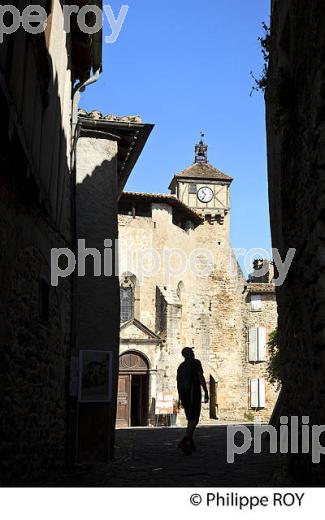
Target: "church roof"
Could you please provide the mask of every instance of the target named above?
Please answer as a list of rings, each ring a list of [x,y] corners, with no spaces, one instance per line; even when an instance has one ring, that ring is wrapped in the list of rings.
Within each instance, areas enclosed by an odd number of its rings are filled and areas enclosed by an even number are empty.
[[[204,218],[200,214],[179,200],[176,196],[168,194],[155,194],[151,193],[131,192],[123,192],[120,199],[121,201],[126,200],[133,200],[140,199],[155,203],[158,202],[165,203],[177,208],[187,215],[189,219],[194,221],[198,223],[204,223]]]
[[[176,179],[183,178],[201,180],[205,181],[206,180],[216,180],[228,182],[232,182],[233,178],[227,175],[216,168],[209,163],[197,162],[188,168],[175,175],[173,181],[176,177]]]

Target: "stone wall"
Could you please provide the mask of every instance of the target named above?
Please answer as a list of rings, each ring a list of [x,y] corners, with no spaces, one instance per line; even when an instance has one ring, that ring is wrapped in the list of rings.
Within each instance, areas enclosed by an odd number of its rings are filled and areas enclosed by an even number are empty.
[[[65,464],[68,441],[68,368],[70,352],[71,312],[71,280],[62,280],[58,287],[50,287],[50,248],[72,247],[71,212],[71,180],[69,169],[71,134],[71,82],[70,39],[63,30],[63,15],[61,2],[52,2],[52,19],[45,34],[31,36],[22,27],[11,35],[6,35],[0,46],[0,106],[1,116],[0,191],[0,331],[1,429],[2,435],[0,463],[3,467],[1,473],[1,481],[8,484],[34,483],[45,474]],[[27,3],[20,0],[14,3],[21,12]],[[41,0],[40,5],[50,4]]]
[[[3,198],[0,207],[0,251],[0,278],[1,294],[0,317],[1,363],[1,429],[2,434],[1,451],[1,482],[8,484],[35,484],[45,475],[63,465],[66,459],[68,424],[67,394],[71,323],[71,281],[67,279],[61,281],[58,287],[49,287],[48,319],[40,313],[40,284],[42,279],[50,285],[50,252],[52,247],[67,247],[67,243],[49,224],[39,208],[31,206],[28,197],[14,181],[7,181],[2,177],[1,195],[6,194],[6,204]]]
[[[118,235],[117,218],[118,185],[117,168],[117,144],[116,140],[80,136],[77,149],[76,220],[77,220],[76,233],[78,240],[85,240],[85,248],[94,248],[100,256],[101,276],[94,276],[94,259],[90,255],[86,260],[85,276],[78,276],[76,280],[76,324],[77,336],[75,356],[79,355],[80,350],[94,350],[112,352],[112,379],[109,383],[112,390],[111,402],[88,403],[84,402],[78,404],[78,461],[88,460],[93,463],[97,461],[107,461],[112,454],[113,436],[115,417],[119,340],[119,315],[120,305],[118,276],[115,276],[115,241]],[[104,250],[110,252],[112,273],[104,273]]]
[[[282,257],[286,255],[288,248],[296,248],[296,254],[285,283],[277,290],[281,355],[283,367],[283,408],[290,415],[309,416],[312,424],[325,425],[324,397],[325,393],[325,362],[324,358],[325,336],[325,272],[324,253],[325,223],[324,212],[325,190],[325,66],[324,62],[325,42],[325,4],[321,1],[306,2],[274,0],[272,6],[270,54],[270,64],[268,76],[268,87],[266,91],[270,206],[273,247],[278,248]],[[312,465],[310,455],[291,456],[291,467],[301,483],[310,484],[324,481],[324,465]]]
[[[267,382],[269,377],[267,367],[270,354],[268,345],[266,349],[266,356],[267,362],[257,363],[248,363],[248,336],[250,327],[263,326],[266,330],[266,339],[268,344],[270,334],[275,331],[278,325],[277,320],[277,306],[275,300],[275,293],[273,292],[260,294],[261,300],[261,311],[252,311],[250,301],[250,291],[246,297],[244,305],[244,339],[246,346],[243,357],[243,363],[244,369],[243,371],[244,379],[247,383],[252,379],[260,377],[264,379],[266,383],[266,405],[264,409],[253,413],[263,420],[269,420],[272,414],[278,395],[279,388]]]
[[[266,378],[266,362],[254,364],[248,362],[248,330],[250,326],[265,326],[269,335],[277,326],[277,312],[274,291],[262,297],[262,312],[251,312],[247,288],[248,284],[238,266],[233,254],[229,240],[229,230],[216,222],[212,224],[206,222],[185,231],[172,223],[172,207],[165,203],[153,203],[151,217],[119,215],[120,262],[120,275],[135,275],[139,284],[140,309],[138,319],[147,327],[160,336],[163,345],[152,346],[156,354],[150,358],[147,346],[143,346],[143,352],[155,363],[151,368],[156,371],[155,390],[173,394],[177,400],[176,376],[177,368],[182,361],[181,351],[184,346],[194,347],[196,356],[202,361],[207,383],[211,375],[217,383],[217,414],[221,420],[246,421],[258,417],[266,421],[270,418],[278,393],[266,380],[266,405],[264,409],[252,410],[250,406],[249,385],[250,379],[254,377]],[[210,406],[203,406],[202,421],[210,421]],[[127,328],[123,332],[123,351],[127,342]]]

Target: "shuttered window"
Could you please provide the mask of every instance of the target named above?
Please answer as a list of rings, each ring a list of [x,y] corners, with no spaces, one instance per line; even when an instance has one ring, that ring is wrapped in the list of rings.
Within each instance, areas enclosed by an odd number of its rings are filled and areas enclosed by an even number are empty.
[[[250,402],[251,408],[265,408],[266,401],[265,396],[265,380],[263,379],[252,379],[250,382]]]
[[[250,299],[251,307],[251,311],[261,311],[262,307],[262,302],[261,295],[251,295]]]
[[[248,358],[249,362],[261,362],[266,361],[266,329],[263,327],[259,327],[255,328],[251,328],[249,331],[249,349]]]

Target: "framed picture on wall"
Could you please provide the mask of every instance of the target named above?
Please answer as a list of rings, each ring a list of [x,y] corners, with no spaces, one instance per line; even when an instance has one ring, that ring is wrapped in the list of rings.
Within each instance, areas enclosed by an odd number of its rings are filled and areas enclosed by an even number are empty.
[[[79,367],[80,367],[79,376],[79,391],[78,396],[80,402],[110,402],[112,398],[112,351],[94,350],[80,350]]]

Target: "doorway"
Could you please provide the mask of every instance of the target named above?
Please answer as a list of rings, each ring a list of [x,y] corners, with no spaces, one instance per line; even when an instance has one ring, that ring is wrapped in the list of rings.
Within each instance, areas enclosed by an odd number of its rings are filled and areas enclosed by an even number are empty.
[[[217,394],[218,384],[211,374],[210,376],[209,386],[210,388],[210,399],[209,403],[210,413],[210,418],[213,419],[217,419],[218,417],[217,412],[218,414],[218,409]]]
[[[147,360],[140,353],[134,352],[128,352],[120,356],[120,365],[118,390],[117,411],[117,415],[116,428],[122,428],[142,426],[147,426],[148,422],[149,400],[149,366]]]
[[[135,375],[131,375],[131,426],[145,426],[147,422],[147,415],[146,411],[148,402],[147,397],[147,375]]]

